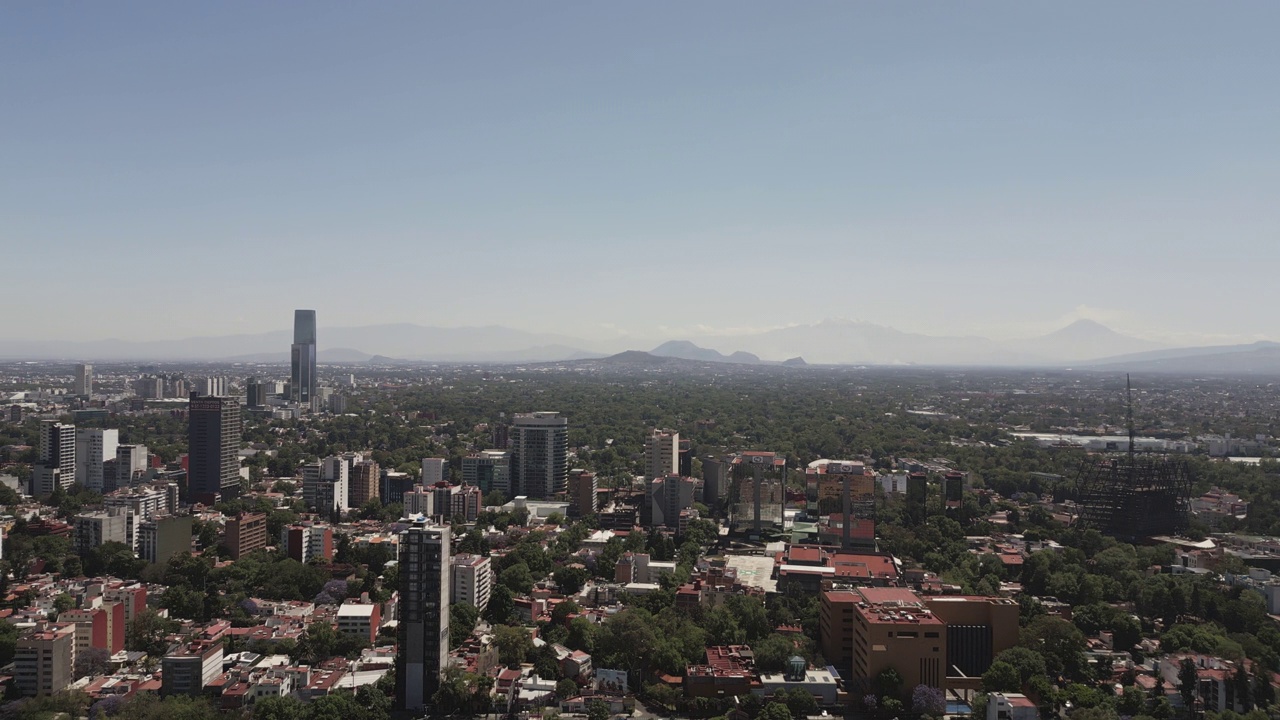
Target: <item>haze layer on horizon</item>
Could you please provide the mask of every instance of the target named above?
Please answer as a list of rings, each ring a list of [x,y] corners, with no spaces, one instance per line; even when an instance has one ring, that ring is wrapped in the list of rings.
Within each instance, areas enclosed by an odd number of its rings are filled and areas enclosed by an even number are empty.
[[[0,236],[10,308],[4,336],[31,340],[157,339],[286,329],[293,308],[316,308],[321,327],[403,322],[444,326],[495,324],[593,339],[728,334],[843,317],[934,335],[1031,336],[1086,317],[1133,335],[1175,344],[1278,338],[1273,276],[1280,258],[1280,164],[1277,159],[1280,97],[1269,91],[1280,54],[1273,37],[1280,7],[1270,2],[1126,4],[866,3],[559,4],[217,4],[9,5],[0,14],[0,88],[7,105],[0,127]]]

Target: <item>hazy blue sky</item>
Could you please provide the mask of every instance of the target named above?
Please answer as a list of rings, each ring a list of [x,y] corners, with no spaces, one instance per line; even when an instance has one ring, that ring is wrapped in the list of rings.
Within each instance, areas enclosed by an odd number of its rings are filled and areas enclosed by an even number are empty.
[[[321,327],[403,321],[440,325],[493,324],[597,338],[620,332],[652,336],[855,318],[925,333],[1036,334],[1085,316],[1149,338],[1280,337],[1280,92],[1280,4],[1273,2],[993,3],[735,2],[302,3],[7,3],[0,7],[0,251],[8,338],[159,338],[288,328],[295,306],[318,309]]]

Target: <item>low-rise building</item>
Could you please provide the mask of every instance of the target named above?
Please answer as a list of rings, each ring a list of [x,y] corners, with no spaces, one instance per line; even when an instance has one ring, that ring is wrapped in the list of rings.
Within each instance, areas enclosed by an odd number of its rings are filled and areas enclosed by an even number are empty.
[[[197,640],[187,644],[176,646],[162,659],[162,684],[161,693],[166,696],[182,694],[196,696],[221,675],[223,656],[223,645],[221,641]]]
[[[379,605],[372,603],[363,604],[350,602],[345,602],[339,607],[337,615],[337,628],[340,633],[366,639],[371,643],[375,641],[381,622],[381,614]]]

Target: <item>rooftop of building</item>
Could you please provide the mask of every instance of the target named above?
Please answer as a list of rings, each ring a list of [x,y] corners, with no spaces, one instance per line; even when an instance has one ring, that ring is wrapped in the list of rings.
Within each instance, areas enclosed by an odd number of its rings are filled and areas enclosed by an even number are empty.
[[[338,608],[337,615],[338,618],[371,618],[377,609],[377,606],[373,604],[366,604],[352,603],[348,602],[343,604]]]

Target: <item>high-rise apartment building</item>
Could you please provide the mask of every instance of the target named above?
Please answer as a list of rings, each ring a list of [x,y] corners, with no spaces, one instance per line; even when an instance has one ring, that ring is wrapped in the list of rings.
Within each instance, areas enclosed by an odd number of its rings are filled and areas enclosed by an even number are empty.
[[[79,428],[76,432],[76,481],[85,487],[98,492],[103,492],[105,488],[104,463],[117,457],[119,429],[87,428]]]
[[[290,391],[292,400],[308,407],[316,393],[317,382],[316,373],[316,314],[314,310],[295,310],[293,344],[291,348],[291,380]]]
[[[348,482],[348,506],[354,508],[359,508],[372,499],[380,497],[380,472],[378,464],[371,460],[363,460],[351,465]]]
[[[283,552],[289,557],[303,563],[317,557],[332,560],[334,552],[333,533],[332,528],[328,525],[309,523],[285,526],[282,532],[281,545]]]
[[[234,499],[240,495],[239,452],[242,435],[242,416],[238,399],[229,397],[202,397],[192,394],[189,406],[189,437],[188,498],[199,501],[207,501],[219,492],[224,500]]]
[[[462,458],[462,480],[463,484],[479,487],[484,495],[496,490],[507,496],[511,496],[510,469],[510,452],[506,450],[490,449]]]
[[[552,498],[565,490],[567,480],[568,420],[557,412],[535,412],[526,414],[516,414],[510,430],[511,476],[515,494],[526,496],[531,499],[543,499]]]
[[[651,509],[652,525],[677,528],[681,511],[692,507],[694,500],[695,481],[690,478],[683,478],[674,474],[652,480],[649,485],[648,496]]]
[[[463,553],[454,556],[452,564],[452,602],[470,604],[482,611],[486,608],[491,596],[494,574],[490,557]]]
[[[90,364],[78,364],[76,367],[76,372],[73,390],[73,395],[84,396],[88,396],[92,395],[93,376],[93,366]]]
[[[447,475],[448,463],[447,459],[441,458],[423,458],[421,462],[421,473],[422,471],[421,484],[429,486],[444,481]]]
[[[328,518],[335,513],[345,513],[350,506],[349,477],[349,466],[345,458],[338,456],[329,456],[319,463],[302,467],[304,501],[319,514]]]
[[[450,527],[433,525],[421,517],[400,535],[399,550],[398,661],[396,667],[396,705],[402,709],[415,710],[425,707],[439,687],[440,674],[446,666],[449,646],[450,573]]]
[[[73,544],[76,551],[82,556],[106,542],[128,543],[133,533],[129,531],[128,526],[135,522],[134,516],[119,507],[101,511],[80,513],[73,518]]]
[[[579,517],[594,514],[598,511],[597,502],[598,481],[595,473],[581,469],[574,469],[569,472],[567,493],[570,506],[569,510],[572,515]]]
[[[33,468],[31,484],[31,495],[38,497],[48,496],[56,489],[67,489],[76,479],[76,427],[72,425],[49,420],[42,422],[37,462]]]
[[[144,445],[121,444],[116,447],[115,485],[114,489],[133,485],[145,475],[148,468],[149,449]]]
[[[75,646],[75,624],[53,624],[38,628],[18,638],[14,658],[14,682],[24,695],[42,696],[55,694],[65,689],[74,680]]]
[[[48,467],[55,467],[61,470],[62,476],[70,481],[74,480],[76,472],[76,426],[50,420],[42,422],[39,449],[38,462]]]
[[[209,377],[202,380],[200,384],[201,395],[212,396],[223,396],[227,395],[227,383],[225,377]]]
[[[651,481],[655,479],[678,474],[679,470],[679,446],[680,442],[679,433],[672,431],[654,430],[647,439],[645,447],[646,479]]]
[[[267,525],[267,516],[262,513],[242,513],[238,516],[227,520],[225,524],[224,544],[228,549],[233,560],[237,560],[244,555],[266,547],[268,542]]]
[[[191,552],[193,522],[191,515],[168,515],[155,517],[141,521],[136,530],[136,544],[139,558],[151,564],[166,564],[173,556]],[[265,536],[265,522],[263,532]]]

